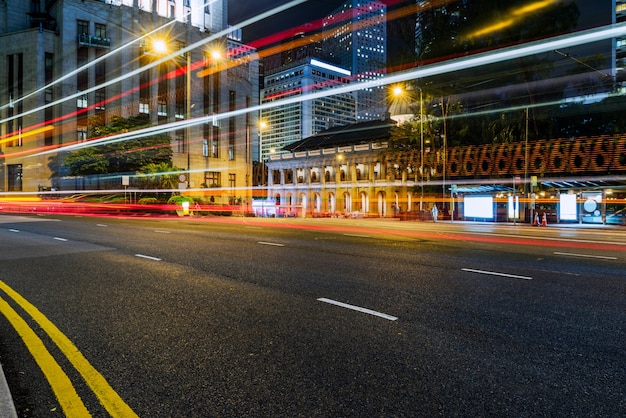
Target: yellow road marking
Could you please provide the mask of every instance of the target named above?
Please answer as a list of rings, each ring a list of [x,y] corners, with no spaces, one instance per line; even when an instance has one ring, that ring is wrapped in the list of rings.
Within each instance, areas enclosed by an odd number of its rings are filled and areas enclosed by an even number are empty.
[[[66,416],[77,417],[89,417],[91,416],[77,393],[68,377],[63,371],[61,367],[47,350],[43,342],[28,325],[28,324],[4,299],[0,298],[0,310],[13,326],[24,342],[30,352],[49,382],[51,387],[57,398]]]
[[[0,280],[0,288],[24,309],[41,327],[50,337],[80,374],[108,412],[113,417],[139,417],[110,386],[106,380],[86,359],[73,343],[50,321],[33,305],[24,298],[5,283]]]

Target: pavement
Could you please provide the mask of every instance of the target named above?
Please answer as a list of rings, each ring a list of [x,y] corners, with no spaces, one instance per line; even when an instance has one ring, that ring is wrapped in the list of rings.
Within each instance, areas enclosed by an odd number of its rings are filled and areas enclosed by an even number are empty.
[[[0,417],[5,418],[16,418],[18,417],[11,393],[6,380],[1,364],[0,365]],[[584,229],[621,229],[626,230],[624,225],[591,224],[571,223],[556,223],[548,225],[548,227],[573,228]],[[494,222],[457,221],[438,221],[441,223],[474,224],[494,224]],[[370,218],[376,220],[393,220],[398,221],[399,219],[395,218]],[[512,223],[496,223],[496,225],[515,225]],[[523,225],[530,226],[528,223],[517,223],[517,225]],[[411,223],[411,221],[407,221],[407,223]]]

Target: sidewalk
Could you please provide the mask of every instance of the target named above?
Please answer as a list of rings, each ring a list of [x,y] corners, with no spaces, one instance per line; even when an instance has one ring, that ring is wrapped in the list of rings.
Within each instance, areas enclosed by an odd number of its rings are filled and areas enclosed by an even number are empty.
[[[3,371],[0,364],[0,416],[4,418],[17,418],[17,414],[13,400]]]

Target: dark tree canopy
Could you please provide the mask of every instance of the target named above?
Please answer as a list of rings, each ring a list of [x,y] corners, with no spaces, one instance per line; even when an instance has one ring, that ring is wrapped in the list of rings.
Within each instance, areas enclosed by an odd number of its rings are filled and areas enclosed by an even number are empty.
[[[64,161],[69,170],[71,175],[82,175],[131,172],[141,171],[144,166],[151,164],[165,164],[171,166],[172,153],[170,136],[164,133],[140,138],[129,139],[124,141],[84,148],[72,152],[65,156]],[[140,115],[127,118],[113,117],[106,126],[100,117],[92,117],[89,121],[89,139],[99,138],[120,133],[129,132],[149,126],[149,120],[147,115]]]

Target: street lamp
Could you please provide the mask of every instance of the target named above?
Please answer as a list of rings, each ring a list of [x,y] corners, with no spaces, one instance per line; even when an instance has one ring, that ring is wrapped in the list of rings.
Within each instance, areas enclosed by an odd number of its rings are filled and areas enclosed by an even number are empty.
[[[185,119],[189,122],[191,115],[191,51],[187,51],[185,54],[186,62],[186,66],[185,73],[186,77],[185,96],[186,101],[185,105],[186,109]],[[191,166],[190,159],[191,128],[189,123],[187,123],[185,129],[185,136],[184,147],[187,159],[187,188],[190,188]],[[159,55],[166,55],[169,51],[168,45],[166,41],[162,39],[152,39],[152,50]]]
[[[424,125],[423,102],[423,92],[420,86],[410,86],[417,88],[419,91],[420,119],[420,142],[421,158],[420,163],[421,185],[420,212],[423,210],[424,184]],[[387,109],[387,113],[391,118],[392,116],[390,112],[393,101],[400,101],[411,88],[404,88],[400,86],[395,86],[391,89],[392,97]],[[407,120],[404,115],[396,115],[395,119],[399,124]],[[405,97],[405,101],[412,104],[411,96]]]
[[[420,100],[420,149],[421,153],[420,164],[421,165],[420,170],[421,187],[420,208],[420,217],[423,210],[424,186],[424,138],[423,117],[424,119],[423,110],[423,93],[421,87],[418,87],[420,94],[419,96]]]
[[[186,118],[188,122],[191,117],[191,55],[191,51],[187,51],[186,54]],[[187,188],[190,188],[191,167],[190,162],[190,155],[191,133],[191,128],[189,123],[187,123],[185,136],[186,141],[187,163],[188,178],[187,179]]]
[[[267,128],[268,124],[262,119],[259,123],[259,127],[258,131],[259,137],[259,159],[261,162],[262,171],[261,184],[262,187],[265,186],[265,178],[266,162],[264,157],[263,148],[263,130]]]

